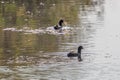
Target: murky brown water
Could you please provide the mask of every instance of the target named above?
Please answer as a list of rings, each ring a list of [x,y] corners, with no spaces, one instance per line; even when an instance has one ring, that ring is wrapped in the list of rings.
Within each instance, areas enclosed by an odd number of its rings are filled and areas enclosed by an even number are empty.
[[[46,0],[42,1],[38,0],[20,1],[8,1],[1,0],[0,15],[0,79],[3,80],[97,80],[95,79],[102,80],[119,80],[120,70],[119,65],[120,58],[119,51],[120,53],[119,46],[120,37],[119,26],[119,22],[113,20],[119,17],[119,11],[114,9],[113,7],[118,7],[118,4],[112,0],[106,0],[106,4],[101,0],[84,0],[86,1],[80,0],[54,0],[50,1]],[[35,32],[38,31],[44,30],[48,27],[55,25],[60,18],[64,18],[67,22],[67,26],[72,28],[72,31],[67,34],[51,34],[40,32]],[[70,59],[66,56],[68,52],[72,50],[77,51],[77,47],[82,44],[84,48],[82,52],[82,57],[83,61],[78,62],[76,58]],[[104,13],[104,5],[105,7],[105,16]],[[105,24],[104,21],[104,15],[105,17]],[[111,6],[112,2],[113,6]],[[9,29],[11,30],[4,30]]]

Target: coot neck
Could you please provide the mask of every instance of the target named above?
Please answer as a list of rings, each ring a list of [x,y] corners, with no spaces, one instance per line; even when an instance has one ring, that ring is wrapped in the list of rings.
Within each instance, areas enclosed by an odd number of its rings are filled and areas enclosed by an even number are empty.
[[[78,48],[78,53],[81,53],[81,48]]]
[[[60,20],[58,24],[60,24],[58,25],[62,27],[63,20]]]
[[[63,27],[62,26],[62,22],[59,22],[59,26]]]

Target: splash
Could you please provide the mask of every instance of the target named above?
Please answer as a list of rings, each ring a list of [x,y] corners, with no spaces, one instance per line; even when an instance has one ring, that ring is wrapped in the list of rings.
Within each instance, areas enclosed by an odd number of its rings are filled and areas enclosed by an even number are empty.
[[[23,27],[22,29],[12,28],[4,28],[3,31],[11,31],[18,32],[22,32],[26,34],[48,34],[57,35],[64,34],[62,35],[69,34],[73,34],[73,28],[66,26],[65,27],[64,26],[60,32],[60,30],[56,30],[52,27],[42,28],[35,29],[31,29],[28,27]]]

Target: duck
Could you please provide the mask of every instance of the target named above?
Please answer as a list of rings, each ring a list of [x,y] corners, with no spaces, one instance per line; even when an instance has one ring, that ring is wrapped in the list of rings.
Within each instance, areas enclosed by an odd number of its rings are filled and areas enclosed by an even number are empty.
[[[69,58],[74,57],[78,57],[78,61],[82,61],[81,55],[81,51],[83,48],[83,46],[79,46],[78,48],[78,52],[76,53],[75,53],[72,51],[67,54],[67,57],[71,57]]]
[[[54,26],[54,29],[57,30],[62,30],[63,25],[61,25],[65,22],[64,21],[63,19],[60,19],[57,25]]]

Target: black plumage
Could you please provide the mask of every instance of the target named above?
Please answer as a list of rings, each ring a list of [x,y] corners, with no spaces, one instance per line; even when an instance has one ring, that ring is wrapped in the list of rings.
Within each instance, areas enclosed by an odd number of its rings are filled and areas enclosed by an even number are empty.
[[[78,52],[77,53],[71,52],[66,55],[69,57],[78,57],[78,61],[79,61],[83,60],[81,58],[81,50],[84,48],[81,46],[78,47]]]

